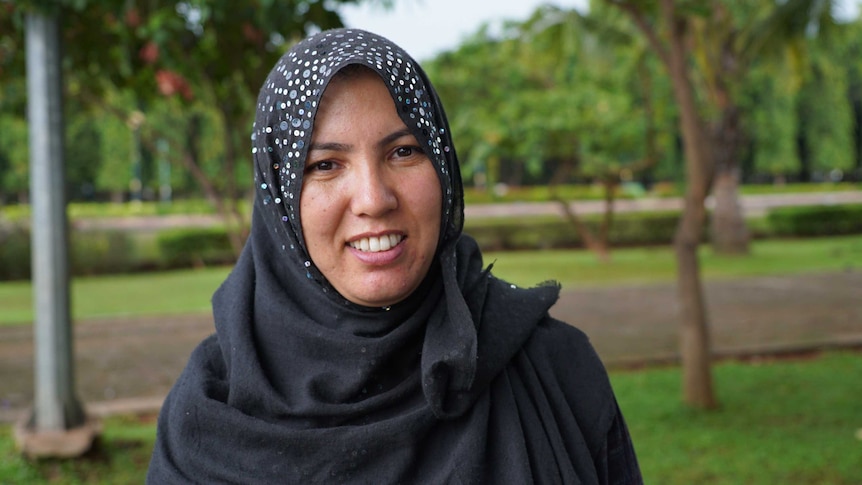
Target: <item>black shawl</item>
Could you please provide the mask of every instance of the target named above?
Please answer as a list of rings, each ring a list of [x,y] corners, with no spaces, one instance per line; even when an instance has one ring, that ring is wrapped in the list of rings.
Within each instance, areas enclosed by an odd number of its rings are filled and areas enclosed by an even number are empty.
[[[475,241],[462,234],[463,194],[457,160],[440,101],[420,66],[392,42],[365,31],[342,29],[315,34],[293,47],[273,69],[260,92],[252,141],[257,188],[251,235],[232,273],[213,296],[216,333],[199,345],[163,405],[147,483],[606,483],[621,475],[621,483],[638,482],[637,465],[603,367],[582,332],[549,318],[547,311],[559,296],[556,284],[523,290],[495,278],[484,266]],[[306,254],[298,211],[305,157],[320,96],[335,72],[352,63],[377,71],[390,91],[401,118],[423,146],[436,169],[444,192],[441,231],[435,263],[418,289],[405,300],[386,308],[363,308],[344,299],[331,287]]]

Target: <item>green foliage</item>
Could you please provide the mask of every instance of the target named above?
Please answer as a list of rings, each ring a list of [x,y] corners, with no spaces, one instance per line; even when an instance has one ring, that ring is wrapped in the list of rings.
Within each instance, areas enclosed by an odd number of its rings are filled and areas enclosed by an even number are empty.
[[[668,115],[669,111],[652,109],[658,99],[669,94],[665,85],[655,82],[657,66],[643,55],[643,47],[620,33],[620,25],[597,27],[576,11],[546,6],[539,8],[527,21],[508,24],[501,36],[493,36],[484,28],[455,51],[444,53],[426,67],[446,106],[467,178],[477,175],[476,181],[489,187],[526,176],[545,180],[556,171],[571,166],[582,177],[619,177],[622,170],[640,170],[639,165],[666,152],[673,137],[658,135],[655,126],[671,126],[672,118],[659,119],[656,114]]]
[[[84,275],[126,272],[139,269],[146,264],[139,259],[131,234],[125,231],[116,230],[108,231],[79,231],[73,232],[70,238],[71,246],[70,262],[73,276]]]
[[[580,236],[571,224],[557,217],[525,217],[466,221],[465,232],[473,236],[484,250],[514,250],[582,247],[583,243]],[[679,213],[674,212],[666,213],[632,213],[616,214],[609,235],[609,242],[614,246],[647,245],[670,244],[679,219]],[[593,231],[597,230],[600,222],[597,216],[584,217],[586,223]]]
[[[534,185],[532,186],[507,186],[503,189],[490,192],[476,187],[465,187],[465,206],[469,207],[474,204],[480,204],[514,202],[548,202],[554,200],[549,185]],[[598,185],[566,184],[555,187],[556,195],[567,200],[602,200],[606,197],[604,187]],[[627,191],[622,187],[618,187],[614,194],[614,198],[630,199],[636,196],[632,193]]]
[[[786,65],[772,65],[769,69],[762,67],[754,68],[750,75],[751,83],[747,86],[745,98],[741,102],[745,110],[750,114],[744,127],[751,134],[754,164],[754,170],[775,176],[788,175],[798,172],[801,163],[797,152],[797,140],[799,123],[795,102],[798,83],[794,84],[793,76]]]
[[[29,278],[31,270],[30,263],[30,257],[31,249],[29,231],[22,225],[18,224],[4,223],[0,218],[0,280],[16,280]]]
[[[198,266],[225,264],[233,261],[234,259],[227,233],[223,228],[205,228],[203,229],[181,229],[162,232],[158,237],[158,245],[163,259],[169,267]]]
[[[69,259],[71,274],[76,276],[97,274],[129,272],[159,266],[160,262],[155,255],[146,256],[141,254],[131,233],[119,230],[109,231],[73,231],[70,236]],[[12,280],[29,279],[31,275],[31,236],[29,230],[22,224],[8,224],[0,227],[0,280]]]
[[[26,121],[21,117],[14,116],[3,112],[0,116],[0,202],[2,202],[2,193],[19,194],[26,193],[29,188],[29,151],[27,133],[28,133]]]
[[[145,2],[73,0],[0,2],[0,179],[0,199],[8,201],[27,193],[27,137],[25,100],[23,17],[29,8],[63,5],[68,164],[72,198],[122,196],[129,191],[133,157],[142,158],[144,187],[151,195],[158,190],[158,159],[170,162],[173,194],[235,199],[248,190],[251,178],[245,145],[256,90],[277,56],[310,28],[338,26],[338,2],[260,0],[223,4],[210,0]],[[623,12],[604,1],[593,1],[588,13],[546,6],[494,33],[483,27],[456,49],[425,65],[447,107],[466,180],[482,181],[490,196],[497,181],[515,185],[546,184],[556,172],[572,168],[567,180],[612,177],[675,181],[683,179],[676,110],[669,81],[659,61]],[[724,46],[732,50],[745,74],[721,78],[741,108],[746,148],[739,156],[753,162],[743,166],[746,179],[798,178],[859,170],[858,148],[862,127],[853,121],[853,102],[862,104],[862,23],[834,24],[827,21],[828,8],[810,12],[811,1],[697,2],[676,2],[678,13],[690,21],[692,47],[699,50],[692,63],[702,114],[716,116],[714,75]],[[132,120],[142,114],[140,154],[134,150]],[[639,2],[649,20],[655,19],[657,2]],[[808,35],[793,37],[808,28]]]
[[[70,123],[67,124],[66,144],[64,157],[66,184],[66,193],[72,197],[84,197],[92,195],[95,181],[98,175],[102,171],[100,165],[104,159],[101,155],[102,136],[97,126],[92,119],[73,115]]]
[[[779,236],[786,236],[801,237],[831,235],[853,234],[862,232],[862,205],[831,205],[827,206],[812,206],[788,207],[772,209],[767,216],[773,233]]]
[[[67,93],[66,111],[70,121],[68,136],[71,152],[68,168],[76,194],[81,183],[118,196],[129,190],[133,159],[142,159],[144,189],[156,190],[158,169],[153,166],[160,142],[169,141],[168,157],[176,169],[177,190],[208,188],[208,197],[224,197],[229,205],[239,197],[239,189],[250,186],[251,176],[244,148],[258,90],[271,67],[289,45],[311,31],[341,26],[336,9],[341,3],[354,3],[358,0],[315,1],[311,0],[226,2],[161,0],[145,2],[76,0],[31,0],[13,3],[6,0],[0,2],[0,81],[0,104],[6,117],[7,109],[23,122],[24,84],[24,16],[33,9],[62,15],[63,74]],[[27,163],[0,137],[0,192],[22,192],[20,180],[5,168]],[[7,128],[7,120],[0,120],[0,134],[26,143],[26,138]],[[208,176],[211,183],[201,182],[199,188],[189,185],[192,164],[201,181]],[[140,134],[140,150],[133,143],[132,132]],[[198,124],[203,111],[205,120]]]
[[[816,59],[812,66],[810,75],[801,89],[799,104],[799,117],[806,147],[803,157],[807,158],[812,169],[824,173],[836,169],[846,171],[852,170],[854,163],[853,142],[852,138],[853,128],[852,108],[847,98],[848,89],[847,68],[841,61],[822,55]]]

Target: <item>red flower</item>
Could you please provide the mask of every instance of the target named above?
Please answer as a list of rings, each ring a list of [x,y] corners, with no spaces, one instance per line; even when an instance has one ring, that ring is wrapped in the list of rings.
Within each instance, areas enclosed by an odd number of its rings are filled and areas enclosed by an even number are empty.
[[[139,57],[147,64],[152,64],[158,59],[159,55],[159,47],[155,42],[149,41],[140,49],[139,53]]]
[[[174,72],[166,70],[158,70],[155,75],[158,88],[161,94],[165,96],[171,96],[179,93],[185,100],[191,100],[193,96],[189,83],[183,76]]]

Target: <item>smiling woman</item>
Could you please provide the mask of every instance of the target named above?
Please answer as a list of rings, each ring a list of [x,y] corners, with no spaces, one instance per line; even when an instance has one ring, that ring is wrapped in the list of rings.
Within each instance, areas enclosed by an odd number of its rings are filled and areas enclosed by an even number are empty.
[[[473,239],[463,233],[463,194],[458,163],[442,106],[424,72],[406,52],[382,37],[360,30],[343,29],[319,33],[295,45],[274,67],[259,93],[252,143],[257,187],[251,235],[236,266],[212,299],[216,333],[200,344],[163,405],[148,483],[642,483],[632,445],[603,366],[583,333],[547,315],[560,293],[555,283],[524,290],[492,276]]]
[[[394,102],[380,77],[371,70],[353,65],[337,74],[323,95],[315,120],[311,146],[306,159],[300,207],[303,232],[311,259],[338,293],[356,304],[381,307],[397,303],[413,292],[428,273],[438,242],[442,202],[440,186],[432,163],[397,113]]]

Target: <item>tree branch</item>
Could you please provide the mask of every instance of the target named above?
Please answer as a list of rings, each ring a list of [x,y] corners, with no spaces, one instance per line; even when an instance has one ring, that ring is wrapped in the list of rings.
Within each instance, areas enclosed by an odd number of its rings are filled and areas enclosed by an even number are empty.
[[[649,43],[661,60],[664,65],[669,65],[670,61],[669,55],[666,48],[659,37],[655,29],[649,23],[640,7],[629,2],[617,0],[606,0],[608,3],[617,7],[628,14],[639,29],[643,32]]]

